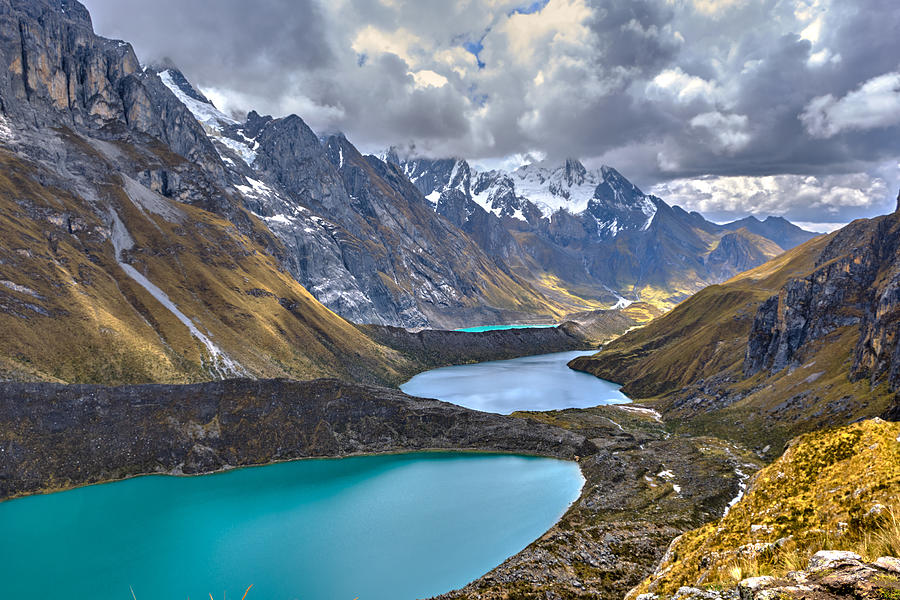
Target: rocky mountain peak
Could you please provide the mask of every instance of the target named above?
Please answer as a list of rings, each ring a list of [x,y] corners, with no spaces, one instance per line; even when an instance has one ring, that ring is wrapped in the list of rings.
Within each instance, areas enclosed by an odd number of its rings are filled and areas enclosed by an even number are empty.
[[[244,128],[248,136],[255,138],[266,125],[274,119],[270,116],[260,116],[255,110],[251,110],[247,115],[244,125]]]
[[[145,67],[144,71],[148,73],[152,73],[162,77],[162,73],[167,73],[173,86],[187,97],[202,103],[207,104],[215,108],[213,102],[195,88],[171,59],[166,58],[157,63],[154,63]]]
[[[71,24],[75,24],[93,30],[91,17],[89,12],[85,6],[76,0],[6,0],[0,4],[0,12],[20,12],[33,18],[39,18],[52,15],[57,18],[61,17]]]
[[[580,185],[584,183],[587,174],[587,170],[579,160],[574,158],[567,158],[564,165],[565,173],[565,179],[569,187],[576,185]]]

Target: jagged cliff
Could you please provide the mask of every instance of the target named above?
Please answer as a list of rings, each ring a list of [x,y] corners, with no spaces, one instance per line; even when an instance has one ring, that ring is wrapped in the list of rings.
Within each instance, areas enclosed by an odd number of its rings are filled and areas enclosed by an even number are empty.
[[[898,316],[896,301],[900,216],[896,213],[873,219],[859,220],[828,236],[811,241],[778,258],[720,285],[707,288],[646,328],[624,336],[593,357],[576,360],[572,366],[625,384],[624,391],[638,398],[657,398],[667,414],[683,419],[684,426],[742,436],[777,454],[780,444],[798,432],[825,425],[839,425],[863,416],[896,415]]]

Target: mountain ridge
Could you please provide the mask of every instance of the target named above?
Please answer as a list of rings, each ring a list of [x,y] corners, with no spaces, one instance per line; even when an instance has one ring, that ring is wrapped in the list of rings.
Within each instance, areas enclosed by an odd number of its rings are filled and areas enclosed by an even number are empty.
[[[894,213],[871,219],[860,219],[829,235],[813,239],[779,257],[717,286],[709,287],[643,329],[625,335],[594,356],[573,361],[571,367],[618,380],[632,397],[653,401],[673,420],[677,419],[683,427],[730,436],[738,435],[776,454],[786,438],[817,428],[841,425],[859,418],[898,414],[898,348],[897,251],[900,246],[900,214]]]
[[[557,164],[544,162],[525,165],[511,171],[499,170],[477,171],[464,158],[403,158],[396,147],[381,153],[382,159],[396,163],[436,210],[472,236],[491,255],[501,249],[504,257],[514,257],[515,268],[539,281],[551,277],[571,294],[601,302],[619,303],[622,299],[649,301],[666,310],[706,285],[723,281],[816,235],[775,216],[760,222],[754,218],[721,226],[644,193],[612,167],[605,165],[591,171],[573,157]],[[741,246],[733,243],[717,249],[720,239],[742,228],[746,229]],[[507,233],[513,237],[515,244],[508,242]]]

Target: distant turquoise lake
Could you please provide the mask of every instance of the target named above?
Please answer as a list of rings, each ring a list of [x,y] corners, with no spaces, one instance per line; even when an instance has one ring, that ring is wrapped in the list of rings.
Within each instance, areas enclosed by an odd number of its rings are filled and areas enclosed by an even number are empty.
[[[569,351],[513,359],[439,368],[418,374],[399,388],[407,394],[428,398],[434,398],[476,410],[505,414],[520,410],[551,410],[569,408],[586,408],[603,404],[626,403],[632,401],[620,391],[620,385],[568,368],[567,363],[576,357],[593,354],[597,351]]]
[[[576,464],[558,460],[517,456],[455,453],[419,453],[291,462],[194,477],[151,476],[0,503],[0,557],[3,597],[18,598],[130,600],[132,587],[138,600],[223,598],[239,599],[248,585],[253,584],[247,600],[410,600],[442,593],[466,585],[523,548],[553,525],[577,497],[584,481]]]
[[[531,328],[552,328],[557,326],[555,325],[487,325],[483,326],[479,326],[456,329],[455,331],[470,332],[481,332],[497,330],[522,329]]]

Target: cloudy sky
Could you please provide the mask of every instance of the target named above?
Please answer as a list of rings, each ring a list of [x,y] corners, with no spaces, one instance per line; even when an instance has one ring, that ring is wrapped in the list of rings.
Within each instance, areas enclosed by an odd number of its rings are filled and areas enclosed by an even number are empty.
[[[365,152],[400,143],[428,156],[462,156],[486,166],[514,166],[528,160],[579,157],[589,166],[611,164],[645,190],[717,220],[754,215],[782,214],[799,222],[840,223],[893,210],[900,178],[900,8],[893,0],[424,0],[85,0],[99,34],[130,40],[144,63],[169,57],[223,110],[244,113],[251,108],[274,115],[297,113],[319,132],[341,130]]]

